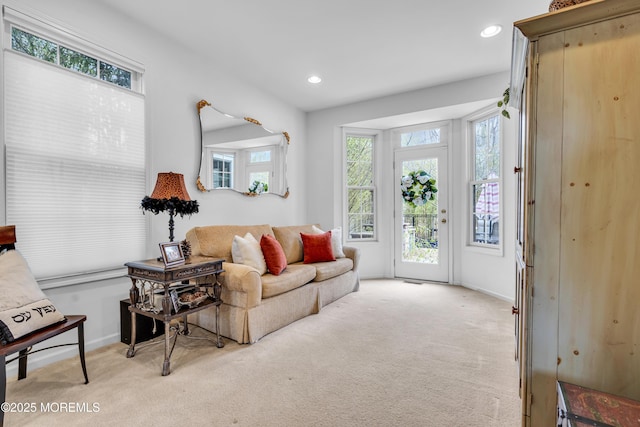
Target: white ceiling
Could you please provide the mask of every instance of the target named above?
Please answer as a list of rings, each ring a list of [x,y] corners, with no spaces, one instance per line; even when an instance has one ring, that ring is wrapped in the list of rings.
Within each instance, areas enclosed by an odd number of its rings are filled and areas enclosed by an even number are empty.
[[[311,111],[508,70],[510,66],[512,27],[514,21],[548,12],[549,0],[321,0],[317,2],[306,0],[191,0],[183,2],[164,0],[98,0],[137,20],[143,25],[167,35],[190,49],[211,57],[232,74],[271,93],[304,111]],[[491,23],[503,25],[502,33],[491,39],[480,38],[479,32]],[[310,85],[305,79],[312,74],[319,74],[324,80],[318,85]]]

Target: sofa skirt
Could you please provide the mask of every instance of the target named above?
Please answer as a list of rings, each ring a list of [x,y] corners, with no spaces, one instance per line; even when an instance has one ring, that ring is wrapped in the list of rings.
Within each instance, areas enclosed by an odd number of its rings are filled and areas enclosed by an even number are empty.
[[[318,313],[325,306],[348,294],[359,290],[359,278],[357,272],[350,271],[339,276],[320,282],[313,282],[279,295],[261,300],[260,304],[249,309],[230,305],[223,303],[220,308],[220,334],[241,344],[246,343],[254,343],[266,335],[309,315]],[[211,332],[216,332],[215,315],[215,308],[197,312],[189,316],[189,321]]]

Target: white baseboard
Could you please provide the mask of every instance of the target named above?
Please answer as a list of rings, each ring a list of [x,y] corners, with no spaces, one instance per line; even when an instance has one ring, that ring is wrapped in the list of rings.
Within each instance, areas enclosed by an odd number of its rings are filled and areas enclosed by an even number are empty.
[[[491,296],[508,302],[513,303],[513,298],[481,288],[472,287],[467,285],[461,284],[460,286]]]

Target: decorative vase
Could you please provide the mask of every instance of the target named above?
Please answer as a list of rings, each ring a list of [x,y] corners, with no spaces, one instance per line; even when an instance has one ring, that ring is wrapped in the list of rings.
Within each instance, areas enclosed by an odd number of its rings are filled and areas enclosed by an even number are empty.
[[[575,5],[589,1],[590,0],[552,0],[549,6],[549,12],[551,12],[559,10],[566,7]]]

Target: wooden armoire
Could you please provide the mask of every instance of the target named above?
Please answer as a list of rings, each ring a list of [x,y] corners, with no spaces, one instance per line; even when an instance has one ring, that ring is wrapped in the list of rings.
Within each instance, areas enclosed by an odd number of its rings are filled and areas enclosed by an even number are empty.
[[[556,425],[556,381],[560,380],[640,401],[640,0],[592,0],[559,11],[516,22],[514,32],[511,97],[520,111],[520,152],[514,172],[518,175],[518,226],[516,303],[513,310],[517,320],[517,356],[520,362],[521,392],[524,425],[535,427]]]

